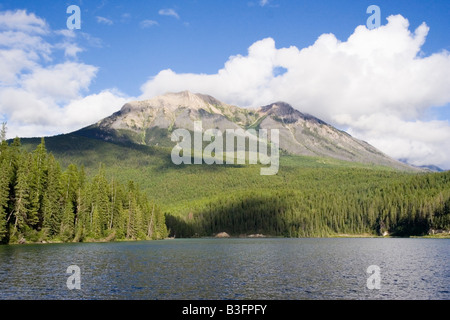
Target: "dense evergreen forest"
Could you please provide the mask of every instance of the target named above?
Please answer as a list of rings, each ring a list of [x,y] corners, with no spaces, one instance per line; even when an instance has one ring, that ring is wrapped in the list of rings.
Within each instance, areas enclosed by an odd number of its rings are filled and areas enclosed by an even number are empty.
[[[222,231],[235,236],[253,234],[262,234],[274,236],[297,237],[323,237],[341,234],[357,234],[407,236],[425,236],[432,230],[450,230],[450,173],[423,174],[419,175],[405,174],[399,179],[369,179],[363,183],[352,181],[358,174],[348,172],[350,179],[339,184],[339,188],[323,184],[304,188],[300,190],[282,189],[271,191],[253,191],[234,193],[212,200],[196,211],[192,211],[184,217],[168,215],[166,221],[174,236],[183,237],[208,236]]]
[[[107,180],[104,167],[100,166],[97,173],[92,179],[87,179],[84,169],[71,164],[63,171],[53,155],[46,153],[44,138],[33,152],[26,152],[21,148],[20,141],[17,137],[10,145],[3,138],[0,147],[0,243],[42,242],[59,241],[68,242],[95,241],[100,240],[107,241],[125,239],[161,239],[167,236],[164,214],[154,202],[149,201],[146,195],[131,181],[125,186],[113,179]],[[2,134],[4,138],[4,127]]]
[[[426,235],[432,230],[450,230],[450,172],[436,173],[401,172],[390,168],[324,158],[281,155],[279,173],[274,176],[260,176],[260,165],[203,165],[174,165],[170,159],[170,149],[133,145],[122,145],[69,134],[46,138],[45,142],[35,138],[10,141],[10,146],[3,140],[0,151],[1,170],[0,187],[0,237],[4,243],[43,241],[77,241],[163,238],[167,235],[178,237],[212,236],[223,231],[235,236],[261,233],[268,236],[305,237],[334,236],[340,234],[358,234],[403,236]],[[52,153],[47,155],[46,148]]]

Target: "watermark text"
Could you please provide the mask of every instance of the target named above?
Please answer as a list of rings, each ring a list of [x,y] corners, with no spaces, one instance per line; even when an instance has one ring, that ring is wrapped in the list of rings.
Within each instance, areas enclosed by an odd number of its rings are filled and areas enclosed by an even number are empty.
[[[173,163],[177,165],[184,164],[195,164],[199,165],[204,163],[208,165],[217,164],[225,164],[230,165],[247,163],[253,165],[257,164],[270,165],[269,167],[262,167],[260,171],[260,175],[274,175],[278,173],[279,165],[279,129],[260,129],[258,133],[255,129],[242,130],[244,129],[227,129],[224,133],[218,129],[208,129],[203,132],[202,121],[194,121],[194,136],[192,140],[191,132],[186,129],[175,129],[171,136],[171,140],[178,144],[172,149],[171,158]],[[203,142],[211,142],[206,146],[203,150]],[[225,153],[224,150],[224,137],[225,139]],[[270,142],[269,139],[269,132],[270,130]]]

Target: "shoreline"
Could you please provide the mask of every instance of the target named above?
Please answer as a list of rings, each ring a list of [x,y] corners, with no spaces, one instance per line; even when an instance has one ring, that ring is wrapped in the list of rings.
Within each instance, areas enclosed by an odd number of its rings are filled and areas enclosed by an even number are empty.
[[[110,241],[103,239],[93,240],[95,239],[89,239],[89,241],[75,242],[65,242],[60,240],[48,241],[31,242],[19,243],[14,243],[0,244],[0,246],[5,245],[35,245],[58,244],[65,244],[88,243],[107,243],[128,242],[151,241],[173,240],[184,239],[272,239],[279,238],[288,239],[295,239],[290,237],[272,236],[268,235],[254,236],[241,236],[219,237],[212,236],[208,237],[202,237],[180,238],[168,237],[163,239],[153,240],[147,240],[143,239],[135,240],[130,239],[114,240]],[[372,238],[383,239],[387,238],[410,239],[450,239],[450,234],[446,233],[444,234],[439,234],[420,236],[410,236],[406,237],[394,236],[381,236],[369,234],[339,234],[331,235],[324,237],[312,237],[294,238],[297,239],[315,239],[352,238],[357,238],[361,239],[366,238]]]

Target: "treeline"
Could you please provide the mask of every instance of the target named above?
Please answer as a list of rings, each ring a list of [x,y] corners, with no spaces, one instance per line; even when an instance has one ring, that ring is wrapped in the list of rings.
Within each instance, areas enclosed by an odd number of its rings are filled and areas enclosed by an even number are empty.
[[[401,236],[426,235],[432,229],[450,230],[450,172],[414,175],[410,174],[398,175],[394,178],[373,179],[369,174],[366,182],[356,183],[362,176],[359,171],[354,174],[348,169],[335,169],[348,171],[348,177],[334,185],[314,184],[298,189],[255,190],[244,192],[234,192],[210,201],[197,210],[193,210],[184,217],[173,215],[166,215],[166,222],[172,236],[181,237],[211,236],[220,232],[226,232],[234,236],[256,234],[291,237],[324,237],[339,234],[364,234]]]
[[[52,155],[46,152],[44,138],[33,152],[26,152],[21,148],[20,141],[17,137],[10,145],[3,138],[0,147],[0,243],[15,243],[53,241],[76,242],[102,240],[107,241],[125,239],[161,239],[167,236],[164,214],[156,204],[152,202],[141,192],[136,184],[130,182],[125,186],[112,179],[108,182],[104,168],[100,166],[98,173],[91,179],[87,180],[84,169],[71,164],[64,172]]]
[[[141,150],[71,136],[50,138],[46,141],[67,169],[63,171],[53,156],[46,152],[44,141],[22,146],[17,138],[9,146],[4,140],[0,145],[0,241],[7,243],[45,241],[79,241],[125,239],[160,239],[168,235],[180,237],[211,236],[220,232],[226,232],[235,236],[261,233],[266,235],[293,237],[322,237],[340,234],[363,234],[404,236],[425,235],[431,230],[450,230],[450,172],[415,174],[328,159],[291,156],[283,155],[280,170],[276,176],[260,176],[258,166],[174,166],[170,160],[170,151],[156,148]],[[72,161],[85,164],[88,179],[83,168],[68,164]],[[146,195],[158,200],[164,211],[148,199]],[[134,183],[122,184],[131,179],[138,182],[142,190]],[[100,161],[107,163],[107,167],[97,167]],[[77,154],[73,150],[86,150]]]

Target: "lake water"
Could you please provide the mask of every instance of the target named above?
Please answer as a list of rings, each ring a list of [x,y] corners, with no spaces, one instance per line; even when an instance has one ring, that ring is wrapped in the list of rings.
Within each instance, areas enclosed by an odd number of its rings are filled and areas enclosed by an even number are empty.
[[[0,246],[0,299],[195,299],[269,299],[285,300],[319,299],[450,299],[450,239],[349,239],[202,239],[107,243],[24,245]],[[80,266],[81,290],[69,290],[66,283],[69,276],[66,271],[70,265]],[[367,268],[371,265],[380,266],[381,288],[372,290],[367,289]]]

